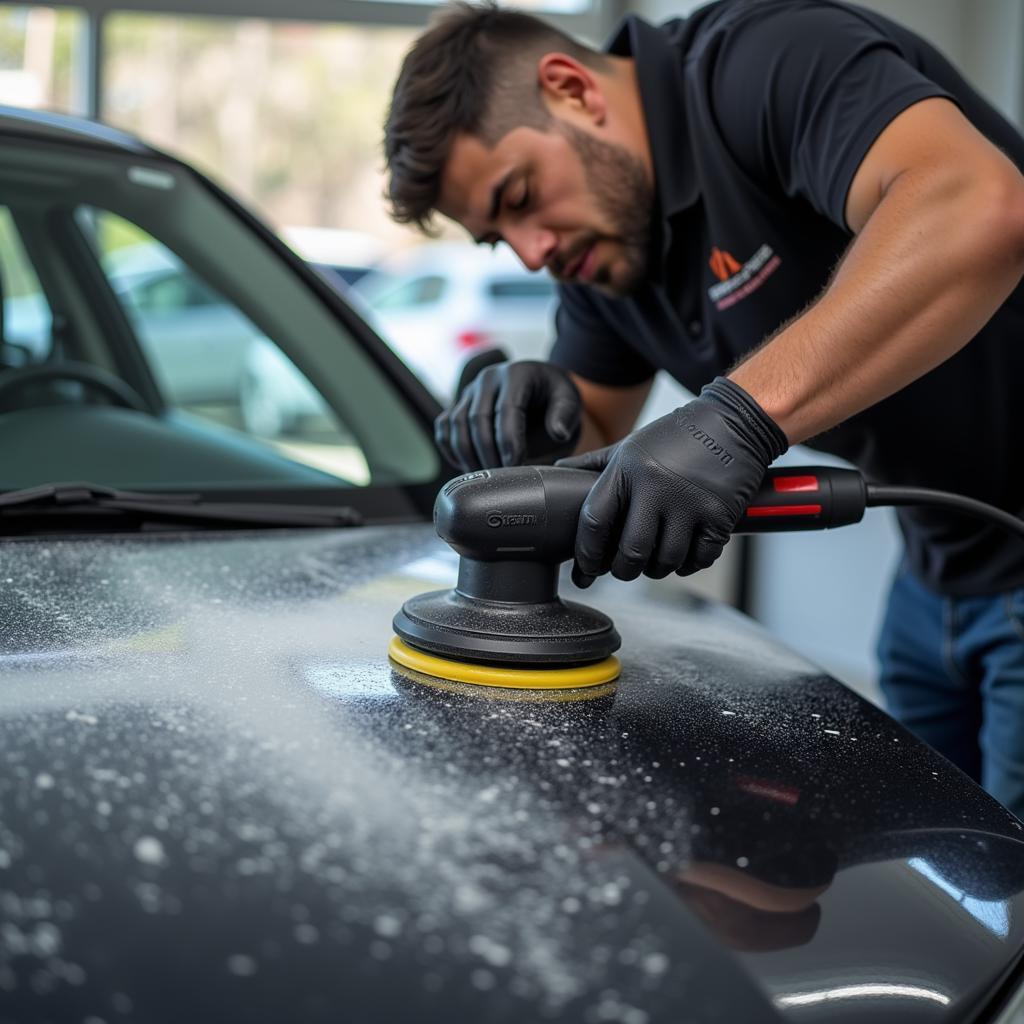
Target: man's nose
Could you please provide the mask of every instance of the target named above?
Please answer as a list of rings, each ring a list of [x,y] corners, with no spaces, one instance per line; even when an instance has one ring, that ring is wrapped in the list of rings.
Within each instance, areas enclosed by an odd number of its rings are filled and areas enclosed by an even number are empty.
[[[539,271],[545,267],[557,249],[557,237],[554,232],[542,228],[524,227],[505,231],[506,240],[526,268],[531,271]]]

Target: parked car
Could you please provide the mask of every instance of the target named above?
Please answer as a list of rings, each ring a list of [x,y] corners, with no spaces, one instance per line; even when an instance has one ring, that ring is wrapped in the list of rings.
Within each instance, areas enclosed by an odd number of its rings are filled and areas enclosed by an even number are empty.
[[[529,273],[506,245],[491,250],[457,242],[426,243],[384,259],[352,288],[357,298],[365,303],[372,325],[442,402],[452,398],[463,362],[478,351],[493,347],[501,348],[513,358],[544,358],[553,337],[553,315],[556,302],[555,282],[545,273]]]
[[[301,416],[323,413],[322,400],[274,345],[241,313],[185,265],[171,250],[151,239],[122,245],[102,254],[101,265],[111,287],[132,322],[152,370],[168,394],[181,406],[219,404],[236,406],[248,431],[267,437],[276,437],[287,432]],[[53,318],[38,284],[37,289],[4,299],[5,338],[15,366],[45,358],[49,349]]]
[[[189,167],[113,130],[70,118],[0,111],[0,276],[7,287],[38,288],[52,322],[43,351],[0,371],[0,539],[0,1022],[478,1022],[946,1022],[1011,1024],[1024,1001],[1024,834],[1021,822],[892,720],[724,606],[603,579],[587,595],[616,620],[624,672],[613,692],[528,695],[466,690],[394,671],[385,656],[393,612],[414,592],[455,581],[455,559],[432,532],[429,508],[445,474],[430,440],[437,403],[337,293],[227,195]],[[287,441],[255,437],[221,411],[176,406],[103,259],[130,227],[149,235],[248,318],[320,395],[329,415]]]
[[[237,401],[241,376],[250,347],[263,338],[251,322],[193,272],[170,250],[152,239],[104,252],[103,267],[115,293],[122,299],[126,313],[133,319],[140,340],[157,376],[182,404]]]
[[[220,404],[235,405],[248,432],[274,439],[292,432],[300,419],[324,415],[323,400],[288,359],[251,322],[163,245],[149,239],[129,242],[102,254],[103,271],[132,321],[155,374],[177,402],[185,406]],[[15,361],[42,357],[48,344],[52,318],[40,291],[33,291],[5,299],[6,337],[9,345],[21,347]],[[370,248],[363,236],[308,228],[291,229],[286,239],[298,249],[306,248],[308,261],[334,283],[357,280],[369,268],[346,264],[316,262],[312,257],[344,256],[338,236],[369,258]]]

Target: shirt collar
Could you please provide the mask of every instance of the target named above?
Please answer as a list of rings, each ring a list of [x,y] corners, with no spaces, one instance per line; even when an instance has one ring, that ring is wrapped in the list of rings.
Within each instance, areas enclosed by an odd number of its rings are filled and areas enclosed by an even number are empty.
[[[613,55],[632,57],[635,63],[652,158],[655,182],[655,222],[666,220],[692,206],[698,201],[700,194],[688,131],[681,55],[661,30],[638,16],[630,14],[622,20],[604,49]]]

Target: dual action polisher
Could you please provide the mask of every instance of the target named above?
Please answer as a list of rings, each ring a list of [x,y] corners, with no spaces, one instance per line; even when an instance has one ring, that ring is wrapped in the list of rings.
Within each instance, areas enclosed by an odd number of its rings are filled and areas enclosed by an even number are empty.
[[[558,597],[559,566],[573,557],[579,511],[599,474],[590,471],[550,466],[522,466],[471,472],[450,480],[440,491],[433,510],[436,531],[460,556],[457,584],[453,589],[434,591],[407,600],[392,622],[396,634],[388,649],[392,661],[413,672],[456,683],[529,690],[565,690],[609,685],[621,671],[615,655],[621,640],[610,618],[594,608]],[[856,470],[829,467],[771,468],[734,532],[749,533],[826,529],[860,522],[867,506],[932,504],[986,518],[1024,537],[1024,522],[1007,513],[967,497],[917,488],[880,487],[866,483]]]

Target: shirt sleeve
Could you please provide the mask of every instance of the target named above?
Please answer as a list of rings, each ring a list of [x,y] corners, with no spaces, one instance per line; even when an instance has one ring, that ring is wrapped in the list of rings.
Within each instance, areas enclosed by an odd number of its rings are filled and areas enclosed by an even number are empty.
[[[712,101],[723,136],[731,150],[749,172],[774,178],[788,196],[804,198],[815,210],[846,231],[845,207],[848,191],[864,156],[888,124],[911,105],[929,97],[954,97],[924,75],[872,21],[853,10],[818,1],[784,6],[734,26],[718,54],[711,80]]]
[[[639,353],[627,343],[595,306],[594,302],[584,286],[563,286],[559,287],[559,305],[555,315],[556,339],[549,357],[550,361],[590,381],[609,386],[627,387],[647,381],[655,375],[655,368]]]

